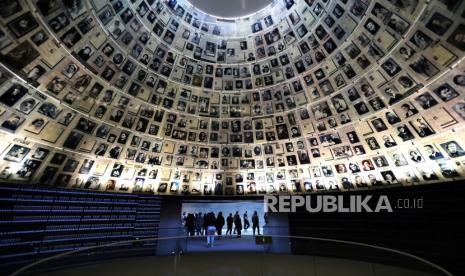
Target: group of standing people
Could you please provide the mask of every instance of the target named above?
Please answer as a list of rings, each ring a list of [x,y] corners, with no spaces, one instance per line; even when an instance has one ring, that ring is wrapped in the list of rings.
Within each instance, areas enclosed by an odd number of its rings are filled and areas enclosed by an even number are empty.
[[[184,212],[182,216],[183,223],[189,236],[200,236],[207,235],[207,246],[213,246],[215,235],[222,236],[222,231],[225,224],[227,228],[226,235],[236,234],[239,239],[241,236],[242,230],[246,231],[250,226],[247,211],[245,211],[242,217],[240,215],[238,210],[233,217],[232,213],[225,219],[221,211],[217,216],[212,212],[202,214],[201,212],[195,214],[191,213],[187,214]],[[252,221],[253,236],[256,232],[260,236],[260,230],[259,219],[257,211],[254,212],[251,219]]]
[[[236,234],[237,232],[237,237],[240,238],[242,230],[246,231],[250,227],[250,223],[248,217],[247,211],[244,212],[242,220],[238,210],[235,214],[233,217],[232,213],[230,213],[226,221],[227,221],[227,228],[226,235],[231,235],[232,233]],[[257,234],[260,235],[259,217],[258,216],[257,211],[254,211],[254,213],[252,216],[252,224],[253,234],[254,236],[257,229]],[[243,219],[243,223],[242,225],[242,221]]]

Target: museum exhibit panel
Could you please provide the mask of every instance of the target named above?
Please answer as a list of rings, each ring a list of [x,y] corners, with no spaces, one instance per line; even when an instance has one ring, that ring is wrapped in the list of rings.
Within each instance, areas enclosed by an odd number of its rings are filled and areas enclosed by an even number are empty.
[[[463,192],[459,187],[465,176],[465,2],[460,0],[269,0],[253,1],[147,0],[0,0],[0,200],[5,217],[0,234],[0,257],[7,264],[26,264],[31,256],[49,250],[44,256],[80,247],[101,244],[102,233],[106,233],[104,243],[170,235],[164,227],[179,227],[163,220],[163,201],[171,202],[180,215],[208,203],[214,212],[221,211],[221,199],[235,207],[224,207],[228,214],[237,206],[260,202],[266,196],[338,194],[404,194],[438,190],[445,202],[456,204],[451,198]],[[306,235],[306,214],[291,214],[281,226],[285,234]],[[119,248],[143,255],[158,245],[156,241],[136,248]],[[64,230],[68,222],[59,219],[75,219],[75,228]],[[249,220],[255,210],[263,221],[264,209],[249,210]],[[59,231],[66,243],[46,231]]]

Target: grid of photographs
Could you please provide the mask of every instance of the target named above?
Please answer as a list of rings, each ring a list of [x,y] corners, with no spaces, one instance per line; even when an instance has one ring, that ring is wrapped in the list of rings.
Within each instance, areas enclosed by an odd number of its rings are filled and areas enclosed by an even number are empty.
[[[0,12],[0,181],[121,192],[206,195],[246,195],[312,192],[374,188],[389,185],[413,185],[465,178],[464,101],[465,4],[460,1],[383,1],[351,0],[279,1],[246,19],[227,20],[204,14],[185,0],[86,1],[10,0]]]

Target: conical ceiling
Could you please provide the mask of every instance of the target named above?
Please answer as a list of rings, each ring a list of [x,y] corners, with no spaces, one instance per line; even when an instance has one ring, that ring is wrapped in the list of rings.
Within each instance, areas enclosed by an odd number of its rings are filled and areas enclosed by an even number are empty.
[[[226,18],[206,14],[186,0],[170,1],[144,0],[81,0],[3,0],[0,12],[0,151],[0,181],[70,188],[177,195],[239,195],[312,193],[329,190],[371,189],[440,182],[463,178],[465,104],[464,98],[465,2],[457,0],[444,1],[406,0],[373,1],[365,0],[278,0],[248,17]]]

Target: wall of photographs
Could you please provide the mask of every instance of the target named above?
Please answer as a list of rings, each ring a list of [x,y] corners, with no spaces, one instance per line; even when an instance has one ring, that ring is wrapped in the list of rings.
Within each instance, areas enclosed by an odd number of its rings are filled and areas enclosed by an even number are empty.
[[[330,190],[363,189],[440,182],[465,177],[464,159],[465,81],[465,2],[458,0],[427,1],[423,0],[388,1],[350,0],[279,0],[247,18],[226,19],[204,14],[187,1],[135,0],[63,0],[3,0],[0,12],[0,181],[29,183],[38,185],[134,193],[213,195],[243,195],[320,192]]]

